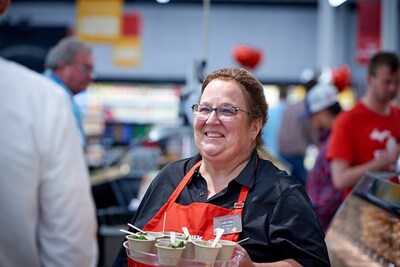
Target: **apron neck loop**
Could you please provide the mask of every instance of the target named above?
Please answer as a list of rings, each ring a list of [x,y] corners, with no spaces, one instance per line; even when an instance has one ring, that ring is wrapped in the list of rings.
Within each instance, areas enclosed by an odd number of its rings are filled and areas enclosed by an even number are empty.
[[[234,203],[234,208],[237,209],[243,209],[245,204],[246,199],[249,191],[249,188],[245,186],[242,186],[242,188],[238,198],[238,201]]]

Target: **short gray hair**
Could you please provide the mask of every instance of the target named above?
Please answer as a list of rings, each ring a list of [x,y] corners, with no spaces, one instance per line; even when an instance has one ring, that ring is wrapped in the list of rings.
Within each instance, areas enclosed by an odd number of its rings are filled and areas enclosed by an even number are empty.
[[[65,37],[58,42],[55,46],[51,48],[46,57],[44,65],[46,66],[44,67],[52,70],[56,69],[60,63],[65,63],[69,64],[73,62],[77,53],[83,51],[88,53],[92,53],[91,47],[84,42],[80,40],[75,37]]]

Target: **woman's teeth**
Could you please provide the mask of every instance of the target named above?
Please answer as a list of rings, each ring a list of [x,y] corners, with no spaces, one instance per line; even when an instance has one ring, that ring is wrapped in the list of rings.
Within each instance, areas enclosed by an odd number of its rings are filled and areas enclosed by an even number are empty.
[[[218,133],[206,133],[206,136],[213,138],[218,138],[223,137],[223,135]]]

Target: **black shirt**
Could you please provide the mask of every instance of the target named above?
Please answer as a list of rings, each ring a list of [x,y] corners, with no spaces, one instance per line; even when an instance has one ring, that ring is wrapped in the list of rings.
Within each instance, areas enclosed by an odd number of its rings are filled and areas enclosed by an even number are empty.
[[[297,261],[304,266],[330,266],[328,254],[324,240],[324,233],[321,227],[303,186],[285,172],[278,169],[269,161],[258,158],[257,154],[253,153],[252,158],[244,169],[235,179],[230,182],[226,188],[207,200],[207,183],[196,169],[191,179],[176,201],[183,206],[195,202],[205,202],[231,209],[238,198],[242,185],[250,187],[242,215],[242,225],[243,229],[239,236],[239,240],[250,236],[249,240],[241,244],[246,250],[254,262],[273,262],[291,258]],[[201,159],[200,154],[194,157],[171,163],[161,170],[148,189],[132,221],[135,226],[143,228],[147,223],[165,203],[183,178],[193,165]],[[122,245],[113,266],[127,266],[127,258],[125,249]]]

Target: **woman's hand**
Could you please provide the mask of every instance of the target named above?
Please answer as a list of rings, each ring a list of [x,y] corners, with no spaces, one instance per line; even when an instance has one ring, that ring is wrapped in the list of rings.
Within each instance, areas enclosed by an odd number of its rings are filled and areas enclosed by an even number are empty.
[[[252,261],[246,250],[238,244],[236,244],[235,248],[239,251],[244,254],[244,259],[240,262],[239,267],[255,267],[255,265]]]

